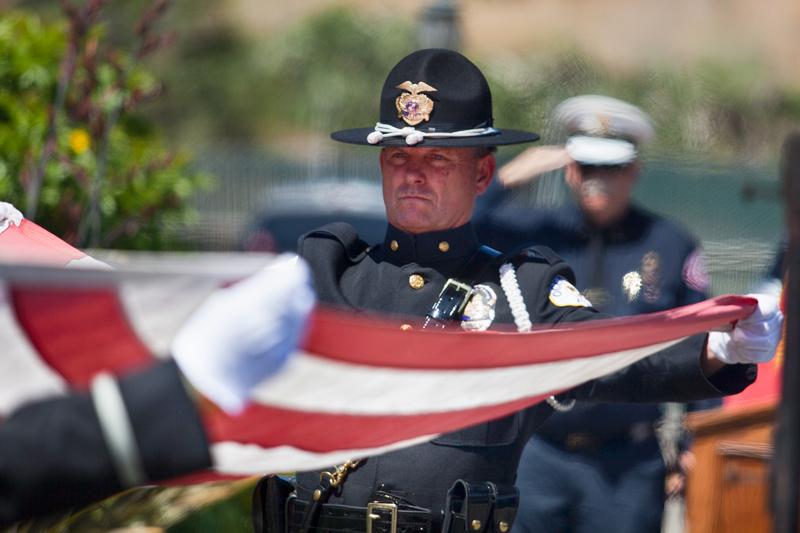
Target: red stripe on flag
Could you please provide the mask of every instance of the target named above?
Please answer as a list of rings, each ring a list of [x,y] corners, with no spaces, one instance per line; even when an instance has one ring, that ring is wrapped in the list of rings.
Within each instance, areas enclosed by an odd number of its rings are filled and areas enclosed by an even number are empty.
[[[73,260],[83,258],[85,254],[29,220],[23,219],[19,226],[12,225],[0,234],[0,260],[5,258],[15,261],[21,261],[50,264],[63,266]]]
[[[320,453],[340,450],[373,448],[431,434],[445,433],[511,414],[543,400],[549,393],[505,403],[449,412],[412,415],[348,415],[301,411],[258,405],[252,405],[237,417],[231,417],[216,409],[204,414],[204,424],[212,442],[233,441],[244,444],[257,444],[264,447],[287,445],[308,451]]]
[[[153,361],[152,356],[133,330],[115,292],[105,289],[86,289],[74,290],[55,288],[37,288],[16,286],[11,289],[12,300],[18,321],[26,331],[31,342],[44,360],[73,386],[84,387],[88,385],[92,377],[101,371],[124,373],[145,367]]]
[[[739,296],[721,296],[699,303],[661,312],[629,317],[547,326],[530,333],[476,332],[413,330],[404,332],[395,324],[382,320],[328,310],[318,310],[312,321],[306,344],[306,351],[331,359],[356,364],[397,368],[440,369],[493,368],[587,357],[625,350],[685,337],[749,316],[757,303],[754,298]],[[532,358],[531,345],[536,341],[537,355]]]

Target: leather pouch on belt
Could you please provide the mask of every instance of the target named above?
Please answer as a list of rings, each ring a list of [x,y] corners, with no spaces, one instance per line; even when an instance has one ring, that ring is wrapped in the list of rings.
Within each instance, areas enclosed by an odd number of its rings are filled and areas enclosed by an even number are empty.
[[[285,509],[287,500],[295,488],[292,483],[278,476],[265,476],[259,480],[253,492],[252,505],[252,518],[254,533],[285,533],[287,530]]]
[[[448,492],[444,512],[445,513],[442,530],[443,533],[480,533],[486,531],[492,507],[493,494],[490,486],[486,484],[472,484],[462,480],[457,480]]]

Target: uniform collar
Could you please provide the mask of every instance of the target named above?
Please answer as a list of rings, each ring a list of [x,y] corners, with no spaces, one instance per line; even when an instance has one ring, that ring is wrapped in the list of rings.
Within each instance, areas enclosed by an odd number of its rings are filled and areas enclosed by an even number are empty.
[[[471,222],[457,228],[413,235],[402,231],[389,224],[383,244],[385,258],[392,263],[400,265],[410,263],[416,263],[422,265],[435,263],[470,257],[477,251],[480,246],[474,229]]]
[[[626,241],[635,238],[644,230],[642,212],[636,207],[631,204],[625,214],[619,219],[607,227],[599,228],[593,224],[578,206],[573,206],[570,214],[570,218],[575,221],[577,230],[587,238],[599,233],[604,235],[605,239],[611,242],[617,242]]]

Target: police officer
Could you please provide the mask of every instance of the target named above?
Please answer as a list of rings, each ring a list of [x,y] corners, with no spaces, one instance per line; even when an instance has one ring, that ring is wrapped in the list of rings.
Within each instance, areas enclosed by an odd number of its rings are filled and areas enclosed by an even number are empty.
[[[480,247],[470,220],[476,197],[487,189],[495,169],[494,146],[534,141],[536,134],[498,128],[493,124],[490,89],[481,71],[460,53],[442,49],[426,49],[409,54],[390,71],[381,91],[379,121],[374,127],[340,131],[331,136],[338,141],[379,147],[385,204],[389,223],[383,243],[365,244],[348,225],[330,224],[301,238],[298,251],[311,265],[317,295],[322,302],[352,310],[394,314],[400,318],[398,327],[484,330],[500,324],[526,331],[533,324],[588,320],[602,316],[573,288],[573,272],[561,259],[545,248],[505,256]],[[516,505],[514,482],[519,455],[532,432],[557,408],[565,408],[575,400],[660,400],[673,395],[683,400],[709,397],[741,390],[753,380],[753,366],[745,361],[760,359],[774,348],[775,328],[780,319],[773,302],[763,299],[756,315],[744,321],[746,346],[724,342],[724,353],[734,348],[743,364],[726,364],[727,353],[713,354],[704,348],[706,335],[697,336],[611,376],[598,379],[563,396],[506,417],[437,437],[430,442],[366,459],[350,461],[321,472],[298,473],[295,495],[288,500],[286,517],[290,531],[508,531],[513,522]],[[278,505],[266,520],[278,522],[284,508]]]
[[[556,107],[555,120],[567,132],[565,179],[577,203],[551,212],[509,207],[492,213],[481,235],[497,247],[539,242],[552,248],[574,268],[578,287],[601,311],[615,315],[630,315],[659,311],[706,300],[709,285],[700,248],[690,233],[668,220],[631,203],[631,194],[640,172],[638,149],[655,135],[649,118],[637,107],[607,96],[588,95],[571,98]],[[547,421],[525,447],[518,475],[521,499],[517,530],[540,532],[583,532],[603,530],[633,532],[660,531],[665,492],[665,458],[677,470],[680,464],[674,435],[660,443],[655,430],[664,413],[658,404],[583,404],[568,412],[558,413]]]
[[[172,360],[118,380],[104,373],[94,378],[89,393],[75,392],[65,396],[38,401],[21,407],[0,424],[0,527],[14,522],[89,503],[129,487],[186,474],[211,466],[209,446],[195,401],[211,402],[234,414],[243,408],[252,387],[280,368],[297,342],[314,301],[308,269],[300,262],[279,261],[231,287],[217,290],[201,305],[179,331],[171,346]],[[0,305],[4,297],[0,283]]]

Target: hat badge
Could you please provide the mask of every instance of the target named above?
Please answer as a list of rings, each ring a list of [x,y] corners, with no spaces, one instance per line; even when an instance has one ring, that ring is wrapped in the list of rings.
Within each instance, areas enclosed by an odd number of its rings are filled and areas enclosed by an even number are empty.
[[[430,114],[433,110],[434,102],[426,95],[421,93],[437,91],[438,90],[422,81],[415,83],[410,81],[406,81],[395,87],[408,92],[402,93],[396,100],[396,106],[398,113],[398,118],[400,118],[408,124],[414,126],[424,121],[428,121]]]

